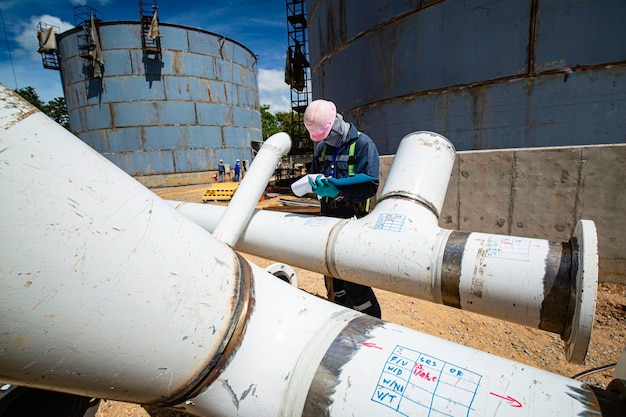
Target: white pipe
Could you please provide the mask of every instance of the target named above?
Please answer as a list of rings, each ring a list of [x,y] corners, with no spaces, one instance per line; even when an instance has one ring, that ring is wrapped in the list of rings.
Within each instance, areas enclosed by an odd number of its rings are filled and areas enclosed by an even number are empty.
[[[426,300],[557,333],[567,342],[567,357],[573,362],[582,362],[586,353],[594,318],[598,268],[597,239],[593,222],[581,220],[573,240],[565,243],[511,236],[453,231],[439,228],[438,220],[454,160],[454,148],[443,136],[429,132],[417,132],[404,138],[400,145],[378,203],[372,213],[358,220],[349,220],[266,211],[255,213],[236,247],[245,252],[354,282]],[[189,203],[172,203],[178,210],[208,230],[212,228],[221,208]],[[280,236],[272,240],[267,236]]]
[[[230,246],[234,246],[239,238],[273,174],[281,157],[288,152],[291,146],[291,139],[287,133],[279,132],[268,138],[263,144],[238,187],[220,221],[213,232],[214,236]]]
[[[99,154],[5,87],[0,86],[0,180],[3,195],[0,207],[0,308],[0,379],[26,385],[54,387],[60,391],[84,393],[89,396],[147,403],[186,396],[190,387],[207,376],[225,350],[230,339],[239,335],[239,316],[247,314],[251,288],[242,278],[240,261],[230,248],[178,213]]]
[[[521,416],[551,415],[564,416],[599,414],[601,399],[585,384],[382,321],[333,304],[298,290],[239,257],[229,248],[183,216],[59,126],[0,85],[0,183],[7,194],[0,204],[0,238],[12,244],[0,248],[0,379],[8,383],[121,401],[174,406],[200,416],[371,416],[424,415]]]

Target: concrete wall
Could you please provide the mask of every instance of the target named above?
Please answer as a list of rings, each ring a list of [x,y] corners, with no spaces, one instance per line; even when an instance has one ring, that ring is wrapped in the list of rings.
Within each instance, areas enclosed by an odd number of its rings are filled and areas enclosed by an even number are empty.
[[[600,280],[604,282],[614,282],[626,285],[626,168],[626,144],[566,147],[531,148],[458,152],[439,223],[440,227],[457,230],[492,233],[545,239],[564,242],[569,240],[578,219],[589,219],[595,222],[599,239]],[[384,182],[394,156],[382,156],[381,161],[381,177]]]

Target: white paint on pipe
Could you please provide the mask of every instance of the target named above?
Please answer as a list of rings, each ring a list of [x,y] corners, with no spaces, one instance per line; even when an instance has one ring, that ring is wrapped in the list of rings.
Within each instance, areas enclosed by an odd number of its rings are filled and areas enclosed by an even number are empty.
[[[287,133],[279,132],[268,138],[263,144],[233,196],[219,223],[214,230],[213,235],[230,246],[234,246],[239,238],[273,174],[281,157],[288,152],[291,146],[291,139]]]
[[[401,141],[386,180],[380,193],[380,200],[394,196],[402,196],[426,205],[438,218],[441,212],[455,158],[455,150],[453,145],[443,136],[435,132],[419,131],[408,135]]]
[[[181,405],[187,412],[202,416],[222,417],[239,416],[269,417],[274,416],[311,416],[325,415],[338,417],[361,416],[389,417],[398,415],[505,416],[533,417],[539,415],[564,416],[586,415],[598,411],[594,395],[584,383],[573,380],[393,324],[384,322],[338,306],[312,296],[266,274],[254,265],[256,304],[247,326],[246,335],[236,353],[216,381],[194,398]]]
[[[179,394],[220,355],[233,332],[237,302],[241,298],[238,261],[232,250],[183,216],[92,149],[7,89],[0,86],[0,186],[3,192],[0,206],[0,286],[0,371],[3,381],[24,385],[53,387],[58,390],[91,396],[143,403],[153,402]]]
[[[545,265],[549,250],[547,240],[477,233],[470,233],[462,259],[459,287],[460,301],[462,307],[481,314],[531,326],[537,328],[540,322],[540,312],[544,298],[544,285]]]
[[[215,416],[301,416],[309,386],[326,351],[336,337],[351,320],[361,313],[343,308],[290,286],[254,265],[256,303],[246,328],[246,335],[236,354],[216,381],[188,404],[184,409],[195,414]]]
[[[370,329],[365,339],[358,333],[346,336],[331,347],[335,357],[348,356],[333,387],[333,401],[328,404],[329,416],[484,416],[562,416],[595,415],[599,412],[590,389],[584,384],[525,365],[452,343],[389,323]],[[331,353],[325,357],[332,366]]]

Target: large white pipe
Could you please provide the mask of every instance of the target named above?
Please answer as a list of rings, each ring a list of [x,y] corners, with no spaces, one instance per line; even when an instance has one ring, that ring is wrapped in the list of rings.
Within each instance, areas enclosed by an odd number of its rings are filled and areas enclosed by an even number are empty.
[[[291,144],[291,139],[287,133],[280,132],[271,136],[265,141],[257,154],[246,175],[242,180],[222,216],[219,223],[213,232],[214,236],[230,246],[234,246],[244,229],[275,170],[280,158],[289,151]]]
[[[249,314],[251,295],[250,276],[242,273],[243,263],[228,246],[210,237],[208,233],[166,205],[155,195],[57,124],[6,88],[0,89],[0,179],[3,196],[0,200],[0,333],[0,380],[85,394],[96,397],[147,403],[186,397],[191,388],[209,376],[231,340],[241,337],[241,316]]]
[[[3,382],[122,401],[171,406],[202,416],[367,416],[428,415],[471,416],[605,415],[603,394],[585,384],[366,316],[302,292],[239,257],[227,246],[191,222],[66,131],[0,86],[0,184],[7,193],[0,203],[0,238],[12,244],[0,248],[0,378]]]
[[[364,218],[349,220],[266,211],[256,211],[236,247],[247,253],[272,259],[312,271],[525,325],[557,333],[565,340],[567,357],[572,362],[582,362],[586,354],[594,319],[598,269],[597,240],[594,223],[590,221],[579,222],[572,241],[563,243],[530,238],[446,230],[437,225],[454,159],[454,148],[443,136],[430,132],[416,132],[405,137],[401,143],[375,209]],[[212,230],[223,208],[190,203],[170,202],[181,212],[208,230]]]

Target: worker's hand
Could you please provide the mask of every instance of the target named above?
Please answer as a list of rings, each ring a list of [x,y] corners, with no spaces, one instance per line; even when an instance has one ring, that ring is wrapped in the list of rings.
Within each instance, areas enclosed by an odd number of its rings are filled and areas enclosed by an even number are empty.
[[[313,181],[309,178],[309,182],[314,193],[321,197],[326,197],[335,198],[339,193],[339,189],[333,184],[327,178],[319,177]]]

